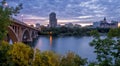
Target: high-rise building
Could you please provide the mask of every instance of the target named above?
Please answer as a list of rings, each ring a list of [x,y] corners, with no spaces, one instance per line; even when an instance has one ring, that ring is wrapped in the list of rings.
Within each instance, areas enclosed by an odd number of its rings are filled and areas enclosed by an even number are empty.
[[[49,19],[49,27],[52,27],[53,28],[57,26],[57,22],[56,13],[52,12],[51,14],[50,12]]]

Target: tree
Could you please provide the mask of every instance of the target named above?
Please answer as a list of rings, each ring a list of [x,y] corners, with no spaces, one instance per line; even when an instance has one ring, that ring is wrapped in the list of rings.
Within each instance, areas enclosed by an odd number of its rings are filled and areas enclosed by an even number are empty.
[[[64,56],[61,56],[51,51],[48,51],[40,52],[40,50],[38,50],[38,49],[34,51],[34,49],[29,46],[22,43],[15,43],[12,45],[10,45],[10,44],[6,42],[2,42],[1,46],[0,47],[0,66],[82,66],[86,64],[86,59],[82,59],[79,55],[73,54],[75,53],[70,52]]]
[[[60,56],[50,51],[41,52],[38,50],[36,50],[35,57],[33,62],[33,66],[35,65],[36,66],[59,66],[60,64]]]
[[[13,7],[9,7],[7,4],[6,0],[4,0],[0,2],[0,40],[3,40],[6,35],[8,32],[7,33],[7,28],[11,23],[11,19],[12,15],[17,15],[19,12],[21,8],[22,10],[22,4],[20,4],[16,7],[15,8]]]
[[[87,63],[86,59],[83,59],[79,56],[71,52],[68,53],[64,56],[62,58],[60,62],[60,66],[83,66]]]
[[[8,53],[8,49],[9,51],[11,47],[7,42],[2,41],[4,42],[1,42],[0,47],[0,66],[6,66],[8,58],[9,58],[9,55],[6,53]]]
[[[107,37],[103,39],[99,37],[97,39],[95,35],[94,38],[95,36],[94,40],[89,44],[95,48],[95,51],[93,51],[97,54],[97,58],[95,59],[97,59],[97,63],[94,65],[105,66],[120,66],[120,35],[119,31],[120,33],[120,28],[116,28],[114,29],[110,29],[110,30]],[[91,65],[95,64],[93,63],[94,64],[89,64]]]
[[[0,47],[0,66],[18,66],[16,65],[21,66],[28,66],[32,65],[33,57],[33,52],[34,52],[32,48],[22,43],[16,43],[12,45],[11,45],[6,42],[2,42],[1,46]]]
[[[22,43],[16,43],[12,45],[11,44],[11,49],[7,51],[9,52],[7,54],[9,55],[9,59],[6,61],[10,63],[7,64],[11,64],[12,62],[13,66],[18,66],[16,65],[21,66],[27,66],[32,65],[33,58],[34,50],[30,47],[29,46]]]
[[[99,32],[96,30],[92,30],[90,33],[93,37],[98,38],[100,37]]]

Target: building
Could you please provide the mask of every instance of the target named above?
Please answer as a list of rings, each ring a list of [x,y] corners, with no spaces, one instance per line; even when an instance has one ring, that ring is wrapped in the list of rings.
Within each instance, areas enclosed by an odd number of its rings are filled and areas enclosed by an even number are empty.
[[[56,13],[52,12],[51,14],[50,12],[49,19],[49,27],[52,27],[53,28],[57,26],[57,22]]]
[[[81,25],[77,24],[75,24],[74,27],[79,28],[81,28]]]
[[[115,28],[119,27],[118,24],[118,22],[116,21],[111,21],[111,25],[110,26],[111,28]]]
[[[57,26],[58,28],[62,26],[60,25],[59,23]]]
[[[100,27],[100,22],[94,22],[93,25],[94,28]]]
[[[107,22],[106,18],[105,17],[102,21],[94,22],[93,25],[94,28],[117,28],[118,26],[118,22],[116,21]]]
[[[65,23],[65,27],[73,28],[75,26],[71,23],[67,23],[66,25]]]
[[[40,28],[40,24],[38,23],[36,23],[36,28],[40,29],[38,28]]]

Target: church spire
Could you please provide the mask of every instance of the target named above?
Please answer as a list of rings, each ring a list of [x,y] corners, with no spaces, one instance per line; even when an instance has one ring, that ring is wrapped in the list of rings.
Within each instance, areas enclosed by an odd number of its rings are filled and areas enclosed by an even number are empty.
[[[107,22],[106,19],[106,18],[105,16],[103,21],[106,22]]]

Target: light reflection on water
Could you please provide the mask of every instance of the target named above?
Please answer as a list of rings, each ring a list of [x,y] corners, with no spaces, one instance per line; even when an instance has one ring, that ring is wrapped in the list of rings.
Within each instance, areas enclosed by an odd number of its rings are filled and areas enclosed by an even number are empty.
[[[93,47],[89,46],[89,44],[93,39],[93,37],[59,37],[45,36],[41,36],[37,39],[39,40],[36,42],[35,48],[37,48],[41,50],[41,51],[45,51],[50,50],[56,53],[64,55],[65,54],[70,51],[71,51],[79,55],[83,58],[88,58],[89,61],[95,61],[96,55],[93,53],[94,49]]]
[[[50,44],[52,47],[52,42],[53,40],[51,35],[49,39],[50,40]]]

